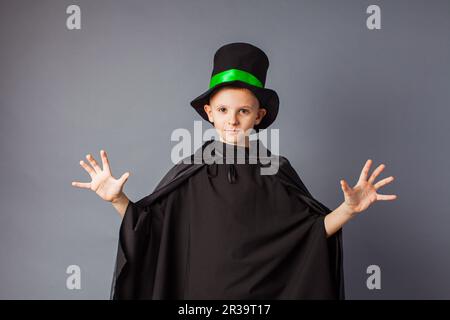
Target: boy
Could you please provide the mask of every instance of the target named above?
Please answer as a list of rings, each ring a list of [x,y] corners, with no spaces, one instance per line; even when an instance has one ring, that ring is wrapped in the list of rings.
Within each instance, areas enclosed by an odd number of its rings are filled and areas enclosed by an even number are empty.
[[[342,179],[341,186],[345,200],[338,208],[332,211],[313,198],[285,157],[279,157],[279,171],[270,175],[261,175],[263,153],[274,159],[263,146],[249,142],[249,131],[265,129],[274,121],[278,112],[279,99],[275,91],[264,87],[269,61],[264,52],[255,46],[245,43],[232,43],[221,47],[214,56],[214,66],[209,89],[190,103],[202,117],[213,124],[220,139],[207,142],[187,160],[192,160],[205,156],[205,150],[212,146],[215,161],[183,161],[174,166],[160,182],[153,193],[135,203],[129,200],[121,190],[130,173],[126,173],[116,180],[112,177],[106,153],[101,151],[103,170],[91,156],[86,156],[93,168],[81,162],[92,178],[92,183],[73,182],[74,186],[92,189],[105,201],[110,201],[123,218],[121,226],[117,257],[111,294],[113,299],[344,299],[344,289],[342,261],[342,226],[377,200],[394,200],[396,195],[378,195],[376,190],[392,181],[393,177],[385,178],[374,185],[374,181],[384,168],[381,164],[368,179],[371,160],[366,162],[357,185],[352,188]],[[251,153],[256,149],[265,151],[257,154],[257,162],[251,162]],[[241,156],[246,163],[236,161]]]

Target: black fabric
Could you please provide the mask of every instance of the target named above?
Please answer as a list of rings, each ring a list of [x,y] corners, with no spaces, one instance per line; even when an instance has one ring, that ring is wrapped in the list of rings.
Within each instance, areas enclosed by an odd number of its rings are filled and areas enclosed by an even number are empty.
[[[130,201],[121,225],[116,263],[111,293],[111,299],[344,299],[344,290],[342,244],[342,229],[327,239],[323,219],[331,210],[313,198],[287,159],[279,157],[279,169],[276,175],[261,175],[261,168],[268,165],[260,162],[263,157],[257,157],[257,164],[236,164],[236,153],[232,155],[235,164],[226,163],[227,152],[225,148],[215,156],[215,162],[189,163],[181,162],[173,167],[161,181],[153,193],[135,203]],[[208,142],[187,160],[193,162],[199,159]],[[251,157],[248,148],[236,147],[242,150],[246,161]],[[222,142],[212,141],[215,147],[225,147]]]

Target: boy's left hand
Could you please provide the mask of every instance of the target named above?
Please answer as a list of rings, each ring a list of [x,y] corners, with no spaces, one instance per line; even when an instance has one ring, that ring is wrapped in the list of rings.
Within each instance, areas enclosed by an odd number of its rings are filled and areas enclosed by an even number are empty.
[[[385,166],[384,164],[379,165],[372,174],[369,179],[367,179],[372,160],[368,159],[362,171],[358,182],[352,189],[345,180],[341,180],[341,187],[344,193],[345,199],[345,205],[354,213],[358,213],[365,210],[373,203],[378,200],[394,200],[398,197],[395,195],[386,195],[376,194],[378,189],[394,180],[393,175],[374,184],[373,184],[378,175],[384,170]]]

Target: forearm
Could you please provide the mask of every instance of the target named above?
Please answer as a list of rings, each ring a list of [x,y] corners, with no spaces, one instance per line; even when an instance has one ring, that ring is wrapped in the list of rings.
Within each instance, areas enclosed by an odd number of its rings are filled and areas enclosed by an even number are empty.
[[[126,211],[129,201],[129,200],[126,195],[122,192],[120,196],[116,199],[112,201],[112,204],[113,206],[117,211],[121,217],[122,219]]]
[[[335,233],[342,228],[344,224],[354,217],[355,213],[351,209],[346,206],[344,201],[340,206],[330,213],[326,215],[324,221],[327,237],[329,237]]]

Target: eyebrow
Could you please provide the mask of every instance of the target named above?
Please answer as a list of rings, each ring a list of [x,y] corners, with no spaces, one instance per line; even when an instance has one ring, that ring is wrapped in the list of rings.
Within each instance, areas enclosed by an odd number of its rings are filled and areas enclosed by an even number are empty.
[[[239,108],[252,108],[252,106],[246,105],[238,107]],[[229,107],[226,105],[220,105],[216,106],[216,108],[223,107]]]

